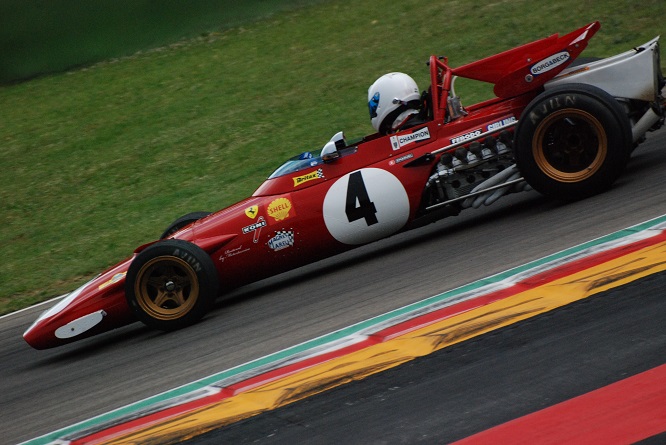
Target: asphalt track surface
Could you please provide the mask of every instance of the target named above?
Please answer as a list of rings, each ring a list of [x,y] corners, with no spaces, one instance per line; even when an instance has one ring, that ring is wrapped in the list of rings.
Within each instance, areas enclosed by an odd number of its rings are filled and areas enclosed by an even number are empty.
[[[136,324],[96,337],[53,350],[35,351],[23,342],[21,334],[47,306],[35,308],[0,319],[0,432],[0,442],[10,444],[24,441],[283,349],[442,292],[562,250],[666,213],[666,130],[649,135],[649,140],[637,150],[626,172],[611,191],[577,203],[562,204],[545,199],[534,192],[508,196],[489,208],[471,210],[413,232],[402,234],[276,278],[240,289],[219,302],[215,310],[200,324],[179,332],[164,335]],[[478,369],[486,374],[482,380],[511,394],[510,379],[502,379],[492,369]],[[497,362],[511,361],[512,348],[492,352]],[[562,346],[558,325],[551,325],[547,335]],[[589,371],[571,366],[574,380]],[[391,410],[384,410],[388,419],[375,421],[390,423]],[[582,322],[577,329],[589,329]],[[575,322],[578,315],[569,312]],[[565,361],[568,355],[557,353]]]
[[[375,444],[450,443],[539,410],[584,394],[666,363],[666,273],[662,272],[464,342],[441,350],[386,371],[259,415],[184,442],[191,445],[234,444],[286,444],[305,443],[328,444]]]

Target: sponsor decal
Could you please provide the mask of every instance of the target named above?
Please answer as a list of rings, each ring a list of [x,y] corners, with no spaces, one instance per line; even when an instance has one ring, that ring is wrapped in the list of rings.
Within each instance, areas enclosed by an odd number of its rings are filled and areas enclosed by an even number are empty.
[[[570,55],[568,51],[563,51],[556,54],[550,56],[540,61],[535,64],[530,68],[530,72],[534,75],[539,75],[549,71],[565,63],[570,59]]]
[[[292,178],[294,182],[294,187],[300,185],[309,181],[317,179],[324,178],[323,170],[321,168],[317,170],[301,176],[295,177]]]
[[[244,227],[242,229],[243,234],[247,234],[261,229],[261,228],[266,226],[267,224],[264,218],[260,217],[257,222]]]
[[[111,279],[99,285],[98,289],[101,290],[109,286],[118,282],[126,276],[126,272],[121,272],[123,273],[118,273],[114,275]]]
[[[259,210],[257,205],[254,205],[245,209],[245,213],[248,218],[255,219],[258,214],[258,210]]]
[[[267,225],[267,223],[262,215],[257,219],[257,222],[248,226],[243,227],[242,230],[243,233],[246,234],[254,232],[253,239],[253,243],[257,243],[259,241],[259,237],[261,233],[261,229]]]
[[[502,129],[503,128],[511,125],[518,121],[517,120],[515,116],[511,116],[509,117],[501,120],[490,124],[487,126],[487,131],[490,132]]]
[[[454,144],[470,140],[471,139],[475,138],[483,134],[482,129],[480,128],[475,130],[461,135],[450,139],[451,144]]]
[[[241,246],[232,249],[228,249],[224,251],[224,254],[219,257],[219,261],[223,263],[225,259],[247,252],[251,249],[249,247],[245,248],[244,249],[242,244]]]
[[[429,128],[425,127],[414,131],[412,133],[398,136],[391,136],[390,140],[394,151],[399,149],[409,144],[430,139]]]
[[[274,251],[278,251],[290,247],[294,246],[294,234],[292,230],[281,230],[276,232],[275,236],[270,239],[266,244]]]
[[[413,152],[408,154],[404,155],[396,158],[390,161],[389,160],[389,165],[393,166],[394,165],[398,164],[413,158],[414,156]]]
[[[282,197],[274,200],[268,205],[267,210],[268,215],[277,221],[282,221],[293,215],[293,211],[290,216],[290,212],[292,209],[292,204],[290,200],[286,197]]]

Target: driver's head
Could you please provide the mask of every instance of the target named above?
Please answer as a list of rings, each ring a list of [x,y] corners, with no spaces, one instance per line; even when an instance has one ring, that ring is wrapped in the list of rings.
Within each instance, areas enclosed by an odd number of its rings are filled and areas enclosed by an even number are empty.
[[[368,91],[368,103],[372,126],[380,133],[385,134],[393,132],[407,117],[418,112],[420,105],[420,96],[417,84],[408,74],[396,72],[383,75],[372,84]]]

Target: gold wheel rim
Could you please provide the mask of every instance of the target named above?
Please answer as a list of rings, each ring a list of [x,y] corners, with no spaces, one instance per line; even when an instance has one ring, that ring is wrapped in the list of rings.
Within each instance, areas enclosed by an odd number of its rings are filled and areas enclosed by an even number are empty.
[[[601,168],[608,152],[608,141],[602,125],[594,116],[582,110],[565,109],[554,113],[550,115],[540,123],[533,138],[532,148],[535,161],[540,170],[549,177],[559,182],[574,183],[582,181],[592,176]]]
[[[165,321],[178,319],[189,313],[196,303],[200,294],[199,284],[196,273],[188,263],[180,258],[169,256],[161,256],[152,259],[142,266],[138,273],[134,288],[137,303],[146,314],[155,319]]]

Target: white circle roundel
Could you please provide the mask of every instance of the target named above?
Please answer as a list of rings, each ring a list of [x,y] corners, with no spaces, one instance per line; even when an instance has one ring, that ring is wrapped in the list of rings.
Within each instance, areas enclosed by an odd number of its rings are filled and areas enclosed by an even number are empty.
[[[335,239],[344,244],[357,245],[372,242],[393,234],[402,228],[408,220],[410,209],[408,196],[401,182],[390,172],[376,168],[364,168],[341,177],[333,184],[326,194],[323,205],[323,215],[325,224],[328,230]]]

